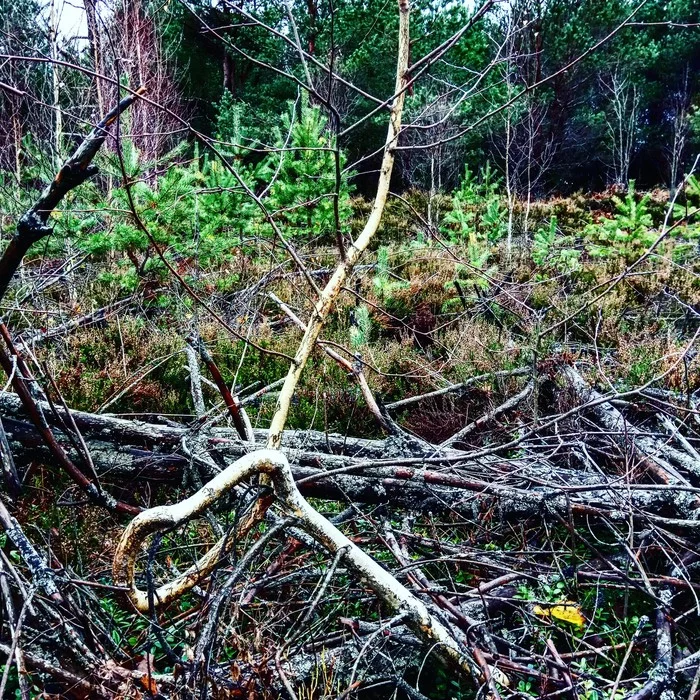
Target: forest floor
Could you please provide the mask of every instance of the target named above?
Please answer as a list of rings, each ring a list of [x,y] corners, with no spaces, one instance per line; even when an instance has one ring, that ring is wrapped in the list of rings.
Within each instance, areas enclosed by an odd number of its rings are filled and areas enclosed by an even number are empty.
[[[664,193],[655,193],[633,215],[608,194],[532,203],[528,233],[492,241],[419,221],[399,200],[393,202],[379,236],[382,245],[362,258],[301,378],[285,445],[298,486],[313,506],[447,621],[471,656],[471,679],[430,661],[420,641],[347,569],[304,538],[272,533],[242,576],[234,553],[212,576],[229,591],[218,609],[218,632],[206,649],[212,697],[276,696],[286,684],[300,697],[449,697],[552,697],[609,698],[694,697],[700,676],[699,580],[700,391],[700,277],[694,226],[666,230]],[[49,378],[47,416],[63,443],[77,454],[60,402],[80,412],[75,420],[103,486],[118,499],[143,506],[179,501],[241,452],[212,375],[193,366],[185,338],[196,329],[225,381],[245,407],[261,444],[274,407],[278,380],[284,377],[302,332],[285,307],[305,321],[310,311],[303,277],[279,260],[274,242],[243,242],[223,267],[201,271],[192,259],[178,260],[178,269],[241,340],[186,295],[177,279],[153,273],[125,292],[112,256],[88,261],[81,275],[55,274],[45,256],[26,262],[21,283],[33,293],[13,298],[6,315],[37,375]],[[201,659],[200,636],[210,618],[215,583],[207,582],[151,614],[136,614],[112,588],[112,560],[126,520],[92,505],[53,465],[11,394],[0,396],[0,414],[22,481],[13,514],[90,620],[70,618],[88,649],[55,660],[78,678],[111,658],[105,685],[130,698],[161,692],[170,697]],[[186,569],[234,522],[240,509],[233,503],[154,540],[139,570],[140,580],[156,584]],[[311,240],[298,245],[308,270],[321,285],[334,267],[335,249]],[[31,687],[50,696],[53,691],[26,648]],[[273,528],[272,519],[235,545],[241,554]],[[24,572],[13,543],[4,538],[4,561]],[[54,678],[65,694],[89,696],[100,683],[66,691],[67,678]],[[193,458],[192,446],[201,437],[209,447],[210,463]],[[362,375],[379,406],[380,418],[370,410],[358,376]],[[64,637],[36,629],[38,649]],[[206,410],[199,414],[193,384],[199,385]],[[19,687],[16,664],[8,674],[9,687]]]

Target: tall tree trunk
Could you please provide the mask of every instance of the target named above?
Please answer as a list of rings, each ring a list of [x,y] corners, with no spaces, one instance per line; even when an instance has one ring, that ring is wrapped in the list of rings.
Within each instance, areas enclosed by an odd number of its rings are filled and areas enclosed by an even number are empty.
[[[308,51],[311,56],[314,56],[316,51],[316,41],[318,30],[317,31],[318,7],[316,0],[307,0],[307,4],[309,19],[310,29],[308,43]]]
[[[102,55],[101,34],[98,24],[98,18],[96,4],[96,0],[83,0],[87,20],[88,38],[94,71],[99,76],[104,75],[104,64]],[[105,111],[105,87],[103,81],[100,77],[95,77],[95,85],[99,115],[102,116]]]
[[[51,0],[50,9],[50,16],[49,37],[52,79],[52,104],[54,111],[54,166],[56,171],[59,170],[63,161],[62,156],[62,141],[63,123],[60,105],[60,82],[57,62],[59,58],[58,43],[58,19],[56,9],[56,0]]]

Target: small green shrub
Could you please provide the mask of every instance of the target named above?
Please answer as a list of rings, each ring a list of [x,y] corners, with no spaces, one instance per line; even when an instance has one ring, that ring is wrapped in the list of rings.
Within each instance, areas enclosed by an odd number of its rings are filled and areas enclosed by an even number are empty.
[[[446,213],[443,219],[442,231],[452,241],[456,243],[478,240],[490,243],[495,243],[502,239],[507,232],[506,211],[502,196],[499,192],[500,180],[494,176],[488,163],[477,176],[467,167],[459,189],[453,194],[451,210]]]
[[[550,220],[548,228],[539,228],[534,235],[531,254],[533,260],[538,267],[563,273],[571,273],[580,270],[580,251],[574,248],[574,238],[570,236],[558,236],[557,218],[553,216]]]
[[[375,292],[380,300],[386,302],[390,301],[396,291],[406,288],[407,284],[402,281],[397,279],[392,275],[389,263],[389,248],[385,246],[381,246],[377,253],[376,273],[373,280],[373,284]]]
[[[369,310],[366,304],[361,304],[352,311],[354,322],[351,326],[350,331],[351,348],[356,349],[361,348],[369,342],[372,328],[372,322]]]
[[[652,217],[648,210],[649,194],[644,195],[638,202],[635,193],[634,181],[631,180],[628,191],[624,199],[613,197],[617,212],[612,219],[605,219],[598,224],[592,224],[585,228],[585,234],[590,241],[587,247],[589,254],[595,258],[608,258],[619,255],[630,261],[636,258],[652,245],[658,236],[657,232],[653,228]]]
[[[336,194],[336,166],[334,153],[335,143],[320,108],[309,105],[308,98],[302,102],[300,114],[296,115],[296,105],[290,102],[288,113],[282,117],[282,126],[275,131],[275,146],[279,150],[268,155],[260,169],[260,176],[263,182],[270,182],[268,198],[264,199],[268,209],[279,213],[278,218],[294,235],[323,236],[334,233],[336,226],[334,207],[334,198],[338,196],[339,220],[342,226],[350,217],[350,190],[347,173],[341,177],[340,191]],[[340,154],[340,170],[344,170],[345,158]]]

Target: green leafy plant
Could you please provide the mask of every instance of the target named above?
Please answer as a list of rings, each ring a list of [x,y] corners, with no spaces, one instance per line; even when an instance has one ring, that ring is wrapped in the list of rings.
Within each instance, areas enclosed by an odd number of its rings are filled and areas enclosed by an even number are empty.
[[[492,253],[491,246],[506,234],[505,210],[502,199],[498,192],[500,183],[493,173],[488,163],[477,176],[467,166],[460,187],[452,197],[452,209],[444,216],[442,231],[452,242],[465,245],[467,249],[467,264],[456,266],[457,279],[469,286],[484,289],[489,287],[488,277],[495,273],[496,268],[489,265]]]
[[[381,246],[378,250],[377,255],[376,272],[373,281],[373,286],[378,297],[383,301],[388,301],[397,290],[407,287],[406,283],[398,279],[392,275],[389,263],[389,248],[385,246]]]
[[[358,349],[367,344],[370,338],[372,326],[372,322],[369,310],[366,304],[359,304],[353,311],[353,318],[354,322],[351,326],[350,331],[350,341],[352,349]]]
[[[499,194],[500,180],[494,176],[489,163],[476,176],[467,166],[459,188],[452,197],[452,206],[443,219],[442,231],[454,242],[459,243],[477,238],[494,244],[505,236],[507,228],[505,209],[501,195]]]
[[[551,217],[548,228],[539,228],[533,237],[532,256],[533,260],[537,265],[544,266],[550,254],[556,238],[557,228],[557,221],[556,217]]]
[[[183,167],[177,164],[188,144],[184,142],[157,161],[143,163],[139,151],[130,139],[124,139],[122,145],[122,157],[110,156],[105,169],[116,177],[122,178],[122,168],[130,183],[129,189],[122,187],[112,190],[110,205],[112,212],[106,223],[105,230],[98,230],[81,239],[80,246],[85,252],[100,255],[115,252],[123,252],[131,262],[139,275],[147,271],[147,266],[153,253],[152,242],[139,225],[131,210],[132,201],[139,217],[157,244],[163,247],[170,247],[180,254],[188,252],[191,245],[195,188],[201,181],[201,176],[194,166]],[[162,171],[158,178],[149,178],[148,173],[156,168]]]
[[[259,208],[245,192],[238,178],[242,179],[250,189],[254,190],[259,180],[259,171],[261,166],[234,159],[235,174],[216,157],[205,157],[202,169],[203,183],[202,193],[198,200],[197,220],[200,236],[198,253],[201,264],[219,264],[235,258],[237,248],[244,244],[247,237],[256,235],[260,230],[262,222],[262,214]]]
[[[319,108],[308,104],[308,97],[302,101],[299,115],[295,103],[290,103],[289,111],[283,116],[281,127],[275,130],[275,144],[277,151],[269,154],[261,168],[262,180],[269,183],[269,193],[265,201],[270,211],[276,212],[276,218],[295,235],[323,236],[335,232],[336,224],[334,200],[338,195],[338,214],[341,225],[350,219],[350,190],[347,173],[341,177],[339,193],[336,193],[335,137],[329,132],[327,120]],[[341,152],[339,165],[341,172],[344,168],[345,160]]]
[[[570,273],[580,270],[580,251],[573,248],[574,240],[572,236],[560,236],[559,232],[557,218],[552,216],[547,228],[540,227],[534,235],[531,253],[532,258],[536,265],[543,268],[555,270],[562,273]]]
[[[700,179],[692,174],[687,177],[684,188],[684,202],[674,204],[673,214],[675,219],[680,223],[672,232],[675,243],[672,250],[672,257],[675,263],[685,264],[697,257],[697,248],[700,237]]]
[[[618,254],[629,260],[636,258],[641,254],[656,240],[657,234],[653,228],[652,217],[648,210],[650,195],[646,194],[638,201],[635,195],[635,182],[631,179],[628,191],[624,199],[613,197],[617,211],[615,216],[611,219],[606,219],[598,224],[592,224],[585,228],[585,232],[590,241],[587,247],[590,256],[598,258],[608,258]]]

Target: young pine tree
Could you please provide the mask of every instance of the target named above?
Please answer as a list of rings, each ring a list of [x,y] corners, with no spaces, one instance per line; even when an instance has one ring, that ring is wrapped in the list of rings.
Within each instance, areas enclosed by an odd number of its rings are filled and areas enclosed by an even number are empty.
[[[336,225],[334,210],[334,199],[336,191],[335,137],[329,132],[327,120],[319,108],[308,104],[308,100],[303,100],[297,114],[296,105],[291,104],[288,113],[282,118],[282,127],[276,131],[275,145],[279,150],[266,158],[264,174],[271,183],[266,201],[268,208],[276,213],[277,220],[290,230],[290,235],[304,235],[312,237],[329,237],[335,233]],[[348,180],[347,175],[342,175],[338,193],[338,207],[341,230],[346,229],[351,212]],[[345,158],[340,154],[340,171],[344,168]]]

